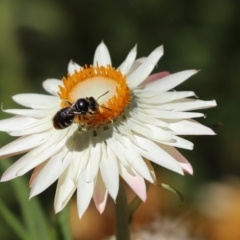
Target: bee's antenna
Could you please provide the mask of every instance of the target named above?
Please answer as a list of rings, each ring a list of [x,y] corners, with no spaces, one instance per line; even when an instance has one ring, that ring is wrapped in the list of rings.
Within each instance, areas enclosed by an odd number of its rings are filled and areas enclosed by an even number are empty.
[[[110,91],[108,91],[98,97],[96,100],[97,100],[108,93]]]
[[[108,91],[98,97],[96,100],[96,101],[100,98],[108,93],[110,91]],[[99,106],[108,110],[110,111],[112,110],[108,108],[100,105]]]

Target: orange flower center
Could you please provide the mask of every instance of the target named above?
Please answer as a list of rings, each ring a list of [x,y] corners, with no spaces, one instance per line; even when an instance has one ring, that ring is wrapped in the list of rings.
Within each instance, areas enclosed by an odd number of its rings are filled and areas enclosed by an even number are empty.
[[[63,86],[59,86],[60,89],[58,93],[61,100],[61,107],[71,107],[75,102],[81,98],[88,101],[90,97],[94,98],[97,108],[93,110],[89,108],[89,112],[82,114],[76,114],[74,118],[74,122],[82,128],[95,128],[113,121],[121,115],[130,102],[131,98],[131,93],[126,83],[126,77],[122,75],[121,71],[115,69],[108,65],[109,66],[90,66],[86,66],[80,69],[80,71],[75,71],[72,75],[68,74],[67,78],[63,78]]]

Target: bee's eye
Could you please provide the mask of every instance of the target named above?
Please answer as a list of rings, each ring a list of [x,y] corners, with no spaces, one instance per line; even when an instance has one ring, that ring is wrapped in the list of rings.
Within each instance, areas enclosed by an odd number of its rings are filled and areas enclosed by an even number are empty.
[[[89,102],[85,99],[80,99],[76,102],[75,107],[76,111],[78,111],[80,113],[87,113],[88,111],[89,106]]]

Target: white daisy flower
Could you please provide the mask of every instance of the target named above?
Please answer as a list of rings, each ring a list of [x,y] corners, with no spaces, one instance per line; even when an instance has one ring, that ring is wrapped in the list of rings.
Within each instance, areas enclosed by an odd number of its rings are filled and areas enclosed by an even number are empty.
[[[26,153],[3,173],[1,181],[7,181],[20,176],[34,169],[30,182],[30,197],[37,195],[50,186],[53,182],[58,181],[54,204],[55,212],[61,212],[77,188],[77,199],[78,211],[80,218],[84,213],[92,198],[99,212],[103,212],[106,204],[108,193],[115,200],[118,193],[120,175],[140,198],[144,201],[146,200],[146,191],[145,180],[155,184],[156,179],[151,162],[155,163],[178,173],[182,174],[186,172],[192,174],[193,170],[190,164],[174,147],[192,149],[194,144],[178,135],[211,135],[215,133],[210,129],[191,119],[204,116],[203,114],[189,111],[217,106],[215,101],[204,101],[196,99],[193,91],[169,91],[196,73],[196,70],[189,70],[171,74],[166,72],[150,75],[152,71],[163,54],[163,46],[156,48],[148,57],[135,60],[137,52],[136,47],[132,49],[118,69],[112,67],[110,55],[106,46],[103,42],[97,47],[94,57],[93,65],[83,67],[71,61],[68,66],[68,76],[61,81],[56,79],[49,79],[43,82],[44,89],[52,95],[34,94],[20,94],[13,96],[13,100],[30,109],[9,109],[4,111],[16,116],[0,121],[0,130],[18,138],[0,149],[0,158],[4,158],[19,154]]]

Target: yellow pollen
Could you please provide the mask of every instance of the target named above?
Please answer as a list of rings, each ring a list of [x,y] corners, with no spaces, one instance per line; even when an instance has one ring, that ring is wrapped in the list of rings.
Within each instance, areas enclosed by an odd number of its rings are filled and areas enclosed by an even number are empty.
[[[91,65],[90,66],[86,66],[77,71],[75,71],[72,75],[68,74],[68,76],[63,78],[63,85],[58,87],[60,88],[58,93],[61,100],[61,108],[69,107],[77,101],[78,99],[83,98],[88,100],[91,96],[95,99],[97,103],[97,109],[94,111],[90,111],[86,114],[76,114],[74,118],[74,122],[84,128],[95,128],[113,121],[122,114],[125,109],[130,102],[131,98],[131,93],[126,83],[126,77],[122,74],[120,70],[117,70],[108,65],[109,66],[97,66],[95,67]]]

